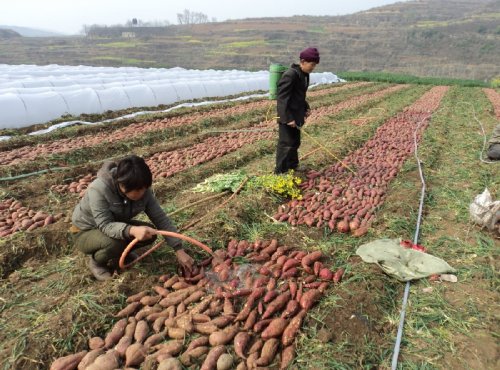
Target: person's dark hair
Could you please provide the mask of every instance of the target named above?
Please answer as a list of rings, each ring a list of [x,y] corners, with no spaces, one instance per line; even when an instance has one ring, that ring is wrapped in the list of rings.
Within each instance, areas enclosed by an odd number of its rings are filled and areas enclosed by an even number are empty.
[[[152,174],[150,169],[142,157],[131,155],[120,160],[117,164],[116,172],[114,178],[117,183],[122,185],[126,190],[126,192],[152,187]]]

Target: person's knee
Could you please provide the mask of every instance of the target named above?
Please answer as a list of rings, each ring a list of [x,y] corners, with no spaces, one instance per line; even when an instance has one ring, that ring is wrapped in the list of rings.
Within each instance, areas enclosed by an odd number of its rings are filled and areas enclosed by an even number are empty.
[[[120,257],[126,245],[124,241],[119,240],[115,240],[105,247],[100,249],[93,253],[93,258],[100,264],[106,264],[109,260],[114,260]]]
[[[492,144],[489,148],[487,154],[488,158],[494,160],[500,160],[500,144],[496,143],[498,144]]]

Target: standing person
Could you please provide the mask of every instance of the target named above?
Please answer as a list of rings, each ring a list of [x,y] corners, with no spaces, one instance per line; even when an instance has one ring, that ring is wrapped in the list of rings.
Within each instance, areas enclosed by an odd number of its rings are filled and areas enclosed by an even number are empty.
[[[304,125],[306,117],[310,116],[310,107],[306,100],[306,94],[309,84],[309,74],[313,71],[320,60],[319,51],[315,48],[310,47],[303,50],[299,56],[300,60],[300,64],[292,64],[290,68],[284,73],[278,83],[277,104],[277,108],[279,128],[279,135],[277,147],[275,174],[285,173],[291,169],[296,170],[299,163],[298,152],[301,142],[300,128]]]
[[[110,279],[112,275],[112,269],[128,244],[136,237],[140,242],[135,245],[140,247],[150,244],[157,238],[157,229],[176,232],[177,230],[159,204],[151,189],[152,181],[152,173],[143,158],[131,154],[117,162],[106,162],[98,172],[97,177],[89,186],[80,202],[73,211],[71,231],[73,235],[76,248],[82,252],[88,255],[88,265],[91,272],[96,279],[101,281]],[[194,261],[182,248],[182,243],[180,239],[171,237],[166,237],[167,242],[176,252],[176,256],[179,264],[189,271],[193,268]],[[154,225],[132,219],[141,212],[145,212]]]

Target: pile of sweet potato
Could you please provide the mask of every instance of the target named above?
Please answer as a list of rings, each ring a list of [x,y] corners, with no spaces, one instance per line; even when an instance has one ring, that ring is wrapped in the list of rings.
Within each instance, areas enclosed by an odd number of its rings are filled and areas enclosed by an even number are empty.
[[[436,109],[447,90],[447,87],[438,86],[433,88],[402,113],[390,119],[376,130],[375,135],[360,148],[346,157],[342,161],[321,171],[308,171],[307,180],[300,186],[304,192],[303,200],[293,200],[286,204],[280,206],[274,218],[279,221],[285,221],[293,225],[307,224],[307,226],[326,227],[333,231],[344,232],[352,232],[354,236],[364,235],[373,221],[375,211],[383,202],[390,181],[395,177],[405,161],[414,152],[414,133],[420,123],[416,138],[418,143],[425,128],[429,123],[431,114]]]
[[[92,181],[96,179],[96,175],[92,174],[93,173],[88,173],[77,180],[72,182],[68,184],[62,184],[52,185],[49,189],[61,194],[67,193],[71,193],[78,194],[82,198],[86,190]]]
[[[486,95],[490,101],[493,107],[494,112],[497,119],[498,121],[500,118],[500,95],[495,89],[489,88],[484,88],[483,90]]]
[[[27,207],[23,206],[21,202],[12,198],[8,198],[0,201],[0,237],[4,237],[12,234],[18,231],[31,231],[37,228],[48,225],[55,222],[63,217],[62,213],[55,215],[51,215],[42,211],[36,211]]]
[[[128,305],[115,315],[119,319],[105,336],[89,338],[88,350],[54,360],[50,370],[87,369],[111,370],[119,367],[166,370],[187,368],[216,369],[253,369],[270,367],[285,369],[293,362],[295,351],[295,339],[307,313],[323,295],[329,286],[341,280],[344,269],[333,272],[320,262],[324,257],[320,251],[308,252],[296,250],[272,240],[254,242],[231,240],[226,249],[214,251],[214,256],[201,262],[192,275],[182,277],[178,275],[160,277],[158,285],[129,297],[127,301]]]

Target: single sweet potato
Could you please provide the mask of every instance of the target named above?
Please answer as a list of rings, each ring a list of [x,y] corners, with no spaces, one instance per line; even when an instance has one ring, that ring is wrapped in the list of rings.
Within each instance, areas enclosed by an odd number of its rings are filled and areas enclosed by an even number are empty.
[[[201,358],[209,352],[210,348],[207,346],[199,346],[189,351],[185,351],[179,358],[180,362],[185,366],[190,366],[196,363],[200,363],[201,362]]]
[[[286,370],[291,364],[292,363],[295,356],[295,344],[290,344],[292,345],[287,346],[282,350],[281,355],[280,370]]]
[[[111,350],[97,357],[93,363],[86,368],[86,370],[111,370],[115,369],[119,367],[119,356],[117,352],[113,350]]]
[[[233,322],[233,321],[232,317],[228,316],[220,316],[216,318],[211,320],[209,323],[214,325],[218,327],[219,328],[223,328],[227,326],[229,324]]]
[[[198,301],[206,295],[206,292],[203,290],[199,290],[194,292],[186,298],[183,302],[186,306],[189,306],[189,304],[194,303]]]
[[[217,363],[217,370],[230,370],[233,366],[234,359],[232,358],[234,357],[229,354],[225,353],[218,358]]]
[[[255,325],[253,326],[253,330],[255,333],[259,333],[263,330],[264,330],[267,325],[273,320],[271,319],[262,319],[264,320],[257,321]]]
[[[300,304],[303,309],[308,310],[311,308],[322,295],[322,294],[319,290],[315,289],[310,289],[312,290],[309,290],[303,294],[300,300]]]
[[[127,319],[123,318],[118,321],[113,327],[110,332],[106,335],[104,342],[105,342],[105,348],[110,348],[114,346],[121,338],[124,335],[125,329],[128,323]]]
[[[280,337],[288,324],[288,320],[284,318],[280,317],[272,320],[266,328],[262,333],[261,335],[262,339],[267,340],[274,337]]]
[[[300,303],[295,300],[290,300],[287,304],[287,305],[281,316],[282,317],[286,319],[291,317],[295,315],[300,309]]]
[[[82,359],[79,363],[77,369],[80,370],[85,370],[88,366],[94,362],[96,358],[105,353],[103,348],[99,348],[88,352]]]
[[[257,320],[258,315],[257,308],[254,308],[249,314],[247,318],[243,327],[244,330],[251,330],[256,322]]]
[[[165,340],[165,333],[157,333],[155,334],[150,336],[145,340],[144,345],[145,347],[149,349],[151,347],[156,345],[164,340]]]
[[[249,333],[245,331],[244,331],[237,333],[234,339],[234,351],[237,356],[243,359],[247,359],[244,353],[247,346],[251,338]]]
[[[208,323],[202,323],[200,324],[194,324],[194,331],[195,331],[201,334],[209,335],[217,331],[218,331],[218,327],[212,324]]]
[[[178,340],[170,340],[170,341],[163,343],[157,345],[152,348],[156,349],[159,353],[167,353],[174,356],[178,355],[182,350],[183,348],[183,342]]]
[[[159,333],[162,329],[166,320],[167,320],[167,317],[161,316],[154,320],[152,327],[154,332],[157,333]]]
[[[233,339],[239,331],[239,325],[235,324],[226,328],[226,329],[214,332],[209,336],[209,342],[211,346],[225,345],[232,341]]]
[[[104,347],[104,341],[101,337],[97,337],[97,336],[89,339],[89,343],[88,344],[90,349],[92,350]]]
[[[141,343],[145,340],[148,335],[149,331],[149,327],[148,323],[144,320],[141,320],[137,322],[136,328],[134,333],[134,337],[135,341]]]
[[[259,352],[250,353],[246,360],[246,365],[248,369],[254,369],[257,367],[256,362],[258,360],[259,356]]]
[[[292,344],[293,343],[302,324],[303,319],[306,315],[307,311],[303,309],[294,317],[286,327],[283,332],[282,337],[282,343],[284,346],[288,346]]]
[[[52,364],[50,368],[50,370],[71,370],[76,369],[78,365],[81,361],[87,354],[89,352],[85,351],[82,351],[75,354],[73,354],[56,359]]]
[[[170,338],[175,339],[183,340],[186,338],[187,334],[186,330],[182,328],[174,327],[169,327],[167,331]]]
[[[157,303],[162,299],[162,296],[157,295],[155,296],[146,295],[140,299],[140,303],[144,306],[153,306]]]
[[[159,363],[157,370],[182,370],[182,365],[180,361],[176,358],[167,358]]]
[[[270,317],[275,313],[282,309],[287,303],[291,298],[291,295],[289,291],[286,291],[273,300],[267,307],[266,310],[262,316],[262,319],[266,319]]]
[[[115,317],[122,318],[127,317],[134,314],[138,308],[142,306],[142,304],[138,301],[134,301],[128,305],[116,314]]]
[[[191,314],[186,314],[181,316],[177,316],[176,323],[177,327],[178,327],[185,330],[187,334],[188,333],[191,333],[194,329],[193,319]]]
[[[186,352],[191,350],[197,347],[202,346],[206,346],[209,344],[208,337],[204,336],[201,336],[191,341],[186,350]]]
[[[200,370],[215,370],[217,365],[217,362],[219,358],[222,354],[226,352],[226,347],[223,345],[220,345],[213,347],[209,352],[205,360],[202,365]]]
[[[232,315],[235,313],[234,308],[234,306],[231,300],[232,299],[226,298],[224,300],[223,311],[225,315]]]
[[[276,355],[279,345],[279,340],[275,338],[272,338],[266,341],[265,341],[263,346],[261,352],[260,356],[255,363],[258,366],[266,366],[270,364],[274,359]]]
[[[240,362],[236,368],[236,370],[248,370],[248,368],[245,361],[241,361],[243,362]]]
[[[124,335],[115,346],[114,348],[119,354],[122,358],[125,355],[127,348],[131,345],[133,341],[133,337]]]
[[[192,317],[193,324],[196,323],[203,323],[210,322],[211,320],[210,316],[202,314],[193,314]]]
[[[125,366],[136,366],[140,364],[144,361],[147,351],[143,344],[138,342],[133,344],[128,347],[125,353]]]

